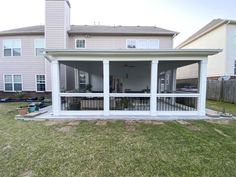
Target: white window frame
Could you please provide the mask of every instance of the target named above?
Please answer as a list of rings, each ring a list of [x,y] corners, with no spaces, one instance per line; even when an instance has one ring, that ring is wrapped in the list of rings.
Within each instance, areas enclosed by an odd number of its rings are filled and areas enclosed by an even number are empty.
[[[34,55],[37,57],[43,57],[43,55],[37,55],[37,50],[35,49],[39,49],[36,47],[36,41],[39,40],[44,40],[44,48],[42,49],[45,49],[45,39],[43,38],[36,38],[38,39],[34,39]]]
[[[87,45],[87,43],[85,38],[79,38],[75,39],[75,48],[78,49],[86,49],[87,47],[86,43]],[[85,41],[85,45],[84,48],[78,48],[77,45],[77,41],[79,40],[84,40]]]
[[[3,81],[4,85],[3,83],[4,88],[4,92],[22,92],[24,90],[23,87],[23,76],[20,74],[3,74]],[[15,90],[14,85],[16,83],[18,83],[19,85],[19,82],[14,82],[14,76],[16,76],[17,75],[21,76],[21,82],[20,83],[21,83],[21,87],[22,89],[17,91]],[[7,76],[7,75],[11,76],[12,82],[11,81],[12,86],[12,90],[6,90],[5,85],[6,84],[5,80],[5,76]]]
[[[35,77],[35,91],[38,92],[46,92],[46,75],[44,74],[36,74]],[[43,91],[39,91],[37,85],[38,85],[37,76],[40,76],[38,75],[43,75],[45,78],[45,90]]]
[[[5,57],[21,57],[22,55],[22,43],[21,39],[6,39],[2,41],[2,56]],[[11,49],[11,56],[5,56],[4,47],[4,45],[5,41],[19,41],[20,43],[20,55],[18,56],[13,56],[13,46]]]
[[[156,49],[160,49],[160,40],[158,39],[126,39],[126,49],[151,49],[155,50]],[[143,48],[144,47],[137,47],[137,43],[135,48],[129,48],[128,45],[129,41],[135,41],[135,43],[143,41],[144,42],[145,41],[150,44],[151,41],[155,41],[158,42],[158,47],[156,48],[148,47],[148,44],[147,46]]]

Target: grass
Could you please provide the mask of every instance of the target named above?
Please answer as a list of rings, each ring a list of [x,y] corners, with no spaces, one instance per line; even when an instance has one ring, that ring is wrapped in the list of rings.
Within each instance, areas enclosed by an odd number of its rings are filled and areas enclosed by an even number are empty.
[[[217,111],[221,111],[222,112],[225,108],[225,111],[234,115],[235,117],[236,115],[236,104],[234,104],[222,102],[210,100],[207,100],[207,108],[209,108]]]
[[[15,103],[8,104],[0,104],[0,177],[30,177],[34,176],[45,177],[52,177],[99,176],[103,177],[118,176],[144,176],[193,177],[197,176],[206,177],[210,176],[215,177],[236,177],[236,121],[220,121],[216,122],[196,121],[188,121],[189,124],[181,124],[175,121],[165,122],[153,122],[149,121],[143,122],[121,121],[97,121],[63,122],[41,122],[19,121],[14,120],[15,108],[19,105]]]

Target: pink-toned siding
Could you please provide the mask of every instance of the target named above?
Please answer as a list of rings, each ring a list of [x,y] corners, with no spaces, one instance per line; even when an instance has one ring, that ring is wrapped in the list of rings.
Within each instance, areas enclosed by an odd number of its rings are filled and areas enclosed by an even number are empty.
[[[66,1],[46,1],[46,17],[45,21],[46,23],[45,28],[46,44],[46,48],[51,49],[61,49],[66,48],[67,40],[67,30],[71,29],[70,28],[69,22],[70,23],[69,17],[70,19],[70,10],[68,5]]]
[[[3,78],[5,74],[18,74],[22,75],[23,81],[23,90],[28,91],[35,91],[36,89],[35,75],[38,74],[45,74],[45,60],[43,57],[35,56],[34,41],[34,40],[39,38],[43,38],[43,36],[8,36],[4,37],[0,37],[0,50],[1,48],[0,55],[0,90],[4,90],[4,83]],[[19,39],[21,40],[21,44],[22,50],[21,56],[17,57],[4,57],[3,50],[3,40],[7,40],[8,39]]]
[[[70,30],[70,8],[66,0],[46,0],[45,5],[45,10],[46,16],[45,23],[46,21],[45,30],[46,48],[49,49],[63,49],[67,48],[68,43],[69,43],[67,31]],[[47,61],[45,62],[45,66],[46,74],[48,75],[46,83],[47,90],[51,91],[51,67],[50,63]],[[53,82],[53,77],[52,80]]]
[[[78,35],[76,36],[72,36],[70,37],[69,48],[75,48],[75,40],[78,39],[85,39],[86,41],[86,48],[89,49],[126,49],[126,40],[129,39],[158,39],[160,42],[160,49],[169,49],[173,48],[173,38],[169,36],[142,36],[144,37],[136,36],[82,36]]]

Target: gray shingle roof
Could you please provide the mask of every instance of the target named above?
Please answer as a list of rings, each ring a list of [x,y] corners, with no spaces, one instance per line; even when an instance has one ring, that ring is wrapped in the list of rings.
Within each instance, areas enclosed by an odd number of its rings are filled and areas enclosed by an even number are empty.
[[[172,31],[157,27],[151,26],[112,26],[92,25],[71,25],[71,30],[68,31],[69,34],[86,34],[107,35],[168,35],[172,36],[178,34],[178,32]],[[40,34],[44,34],[44,28],[43,24],[38,26],[33,26],[21,28],[14,29],[0,32],[0,36],[9,35],[23,35]]]
[[[19,28],[9,30],[3,31],[0,32],[1,37],[2,36],[7,35],[13,35],[17,34],[22,35],[20,34],[24,35],[37,34],[44,34],[44,26],[42,25],[37,25],[39,26],[34,26]]]
[[[206,25],[191,36],[188,38],[186,40],[176,47],[177,48],[181,48],[185,46],[195,40],[207,33],[215,29],[224,24],[230,23],[231,24],[236,24],[236,21],[232,20],[220,19],[215,19],[213,20]]]
[[[122,34],[129,34],[134,35],[138,34],[145,35],[146,34],[151,35],[149,34],[156,35],[174,35],[179,33],[172,31],[157,27],[153,26],[110,26],[94,25],[90,25],[76,26],[72,25],[71,28],[72,29],[68,32],[71,34]]]

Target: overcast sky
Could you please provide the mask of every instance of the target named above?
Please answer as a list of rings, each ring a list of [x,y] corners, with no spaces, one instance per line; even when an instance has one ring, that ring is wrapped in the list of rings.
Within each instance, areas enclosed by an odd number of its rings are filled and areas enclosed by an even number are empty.
[[[213,19],[217,18],[232,19],[236,20],[236,0],[70,0],[72,8],[71,11],[71,23],[74,24],[85,25],[83,24],[93,25],[94,23],[104,25],[145,25],[156,26],[179,32],[181,33],[175,38],[175,45],[177,45],[199,29]],[[0,0],[0,31],[20,27],[36,25],[44,25],[44,10],[45,0]]]

